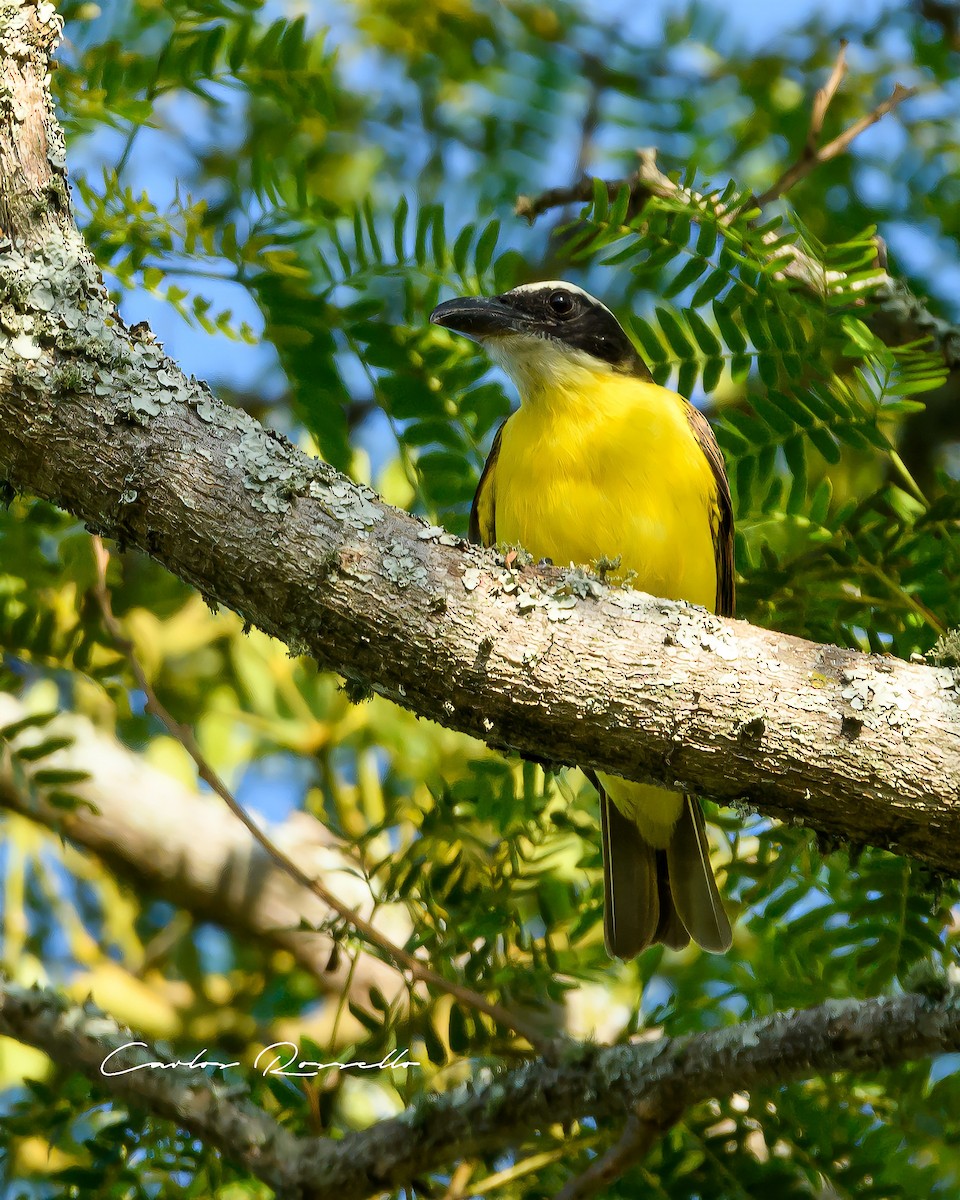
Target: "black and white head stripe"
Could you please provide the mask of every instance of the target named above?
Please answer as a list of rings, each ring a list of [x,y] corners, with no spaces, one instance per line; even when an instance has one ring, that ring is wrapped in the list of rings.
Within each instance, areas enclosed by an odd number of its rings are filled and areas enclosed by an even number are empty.
[[[650,374],[616,317],[603,303],[576,285],[564,281],[554,280],[522,285],[495,298],[503,304],[516,311],[538,335],[564,344],[596,358],[620,371],[650,379]]]

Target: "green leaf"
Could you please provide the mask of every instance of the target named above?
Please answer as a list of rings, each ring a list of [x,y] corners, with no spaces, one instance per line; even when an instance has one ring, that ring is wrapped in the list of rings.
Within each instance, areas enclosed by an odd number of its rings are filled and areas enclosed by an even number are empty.
[[[450,1048],[454,1053],[462,1055],[468,1052],[472,1044],[472,1032],[470,1028],[470,1022],[461,1005],[455,1001],[450,1009],[448,1032],[448,1037]]]
[[[405,245],[406,224],[409,211],[409,205],[405,196],[401,196],[394,214],[393,222],[394,230],[394,248],[397,262],[404,262],[406,258]]]
[[[609,211],[609,196],[606,184],[600,177],[594,177],[592,182],[593,204],[593,219],[599,223],[605,222]]]
[[[643,351],[648,363],[664,363],[668,357],[666,348],[653,328],[642,317],[634,316],[631,321],[632,330],[641,344]]]
[[[684,265],[671,282],[664,290],[662,294],[664,299],[669,299],[675,296],[693,284],[702,275],[708,264],[701,259],[693,258]]]
[[[475,269],[478,279],[483,277],[490,265],[499,235],[500,225],[499,220],[495,219],[488,223],[481,234],[476,247],[474,263]]]
[[[433,261],[438,270],[443,270],[446,264],[446,242],[444,212],[442,206],[436,206],[431,224]]]
[[[703,307],[721,293],[729,282],[728,276],[720,270],[711,270],[695,292],[691,300],[691,308],[698,308]]]
[[[622,226],[625,222],[628,208],[630,203],[631,191],[629,184],[625,183],[618,188],[614,202],[607,219],[609,225],[614,228]]]
[[[810,501],[808,517],[812,524],[821,525],[826,524],[832,493],[832,487],[829,477],[825,477],[818,484]]]
[[[702,386],[705,392],[709,394],[716,390],[721,380],[723,372],[723,360],[720,358],[710,358],[703,364],[702,379]]]
[[[372,202],[370,197],[366,196],[363,201],[362,208],[366,229],[374,259],[378,262],[383,262],[383,252],[381,243],[378,235]]]
[[[680,395],[689,398],[695,389],[699,371],[699,363],[695,360],[686,360],[680,364],[677,386],[677,390]]]
[[[794,436],[786,440],[783,445],[785,459],[793,477],[791,487],[786,506],[787,512],[793,515],[799,514],[802,510],[806,499],[807,483],[807,471],[806,464],[805,443],[802,436]]]
[[[779,358],[769,354],[758,354],[757,359],[757,366],[761,379],[769,389],[775,389],[780,385]]]
[[[444,1066],[447,1056],[443,1043],[437,1034],[428,1014],[423,1024],[422,1033],[428,1060],[436,1066]]]
[[[754,346],[761,350],[770,348],[772,341],[762,311],[754,304],[744,306],[741,310],[741,316],[748,335]]]
[[[59,713],[55,710],[28,715],[0,728],[0,738],[9,741],[14,739],[27,729],[44,727],[56,718]]]
[[[747,349],[747,341],[729,310],[720,301],[715,300],[713,304],[713,312],[724,343],[734,355],[741,354]]]
[[[657,305],[655,310],[659,323],[670,346],[681,359],[686,359],[694,356],[694,348],[676,313],[669,309]]]
[[[35,744],[16,748],[15,752],[18,759],[25,762],[36,761],[49,756],[57,751],[73,745],[72,737],[54,737]]]
[[[706,357],[721,356],[723,348],[718,338],[698,311],[692,309],[684,311],[686,319],[700,348]]]
[[[717,227],[712,220],[704,220],[701,225],[696,245],[696,254],[703,259],[710,259],[714,253],[716,248],[718,233]]]
[[[835,464],[839,463],[841,458],[841,452],[834,437],[824,428],[814,426],[807,431],[807,437],[828,463]]]
[[[751,402],[756,413],[773,432],[779,437],[791,437],[796,431],[796,427],[789,413],[785,412],[777,402],[778,392],[768,397],[760,395],[752,397]]]
[[[470,248],[475,231],[475,226],[468,224],[459,233],[454,243],[452,257],[455,270],[462,280],[467,272]]]
[[[89,773],[83,770],[63,768],[44,768],[34,772],[32,776],[33,781],[36,785],[45,787],[52,786],[63,787],[61,786],[86,781],[89,777]]]
[[[433,221],[435,208],[433,205],[425,205],[420,210],[417,216],[415,241],[414,258],[419,267],[425,267],[427,260],[427,239]]]

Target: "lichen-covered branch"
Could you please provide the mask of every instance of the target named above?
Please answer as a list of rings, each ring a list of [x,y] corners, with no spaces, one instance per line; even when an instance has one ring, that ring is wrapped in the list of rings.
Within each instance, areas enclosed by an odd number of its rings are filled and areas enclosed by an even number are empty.
[[[509,1144],[516,1145],[538,1129],[587,1117],[628,1117],[638,1111],[647,1122],[658,1112],[668,1116],[710,1097],[842,1071],[876,1070],[960,1047],[960,991],[941,986],[932,997],[921,995],[828,1003],[794,1013],[776,1015],[706,1034],[610,1047],[578,1046],[558,1063],[535,1062],[480,1087],[463,1088],[422,1103],[415,1109],[330,1147],[305,1152],[303,1162],[309,1177],[323,1178],[331,1195],[347,1200],[367,1194],[355,1189],[358,1173],[385,1188],[396,1187],[415,1172],[504,1144],[504,1130],[509,1130]]]
[[[77,1071],[91,1080],[98,1090],[175,1122],[288,1197],[301,1197],[298,1181],[299,1152],[297,1140],[260,1109],[237,1094],[236,1080],[212,1077],[197,1067],[151,1068],[145,1064],[173,1061],[106,1016],[90,1002],[75,1004],[48,988],[26,988],[0,977],[0,1033],[40,1049],[62,1069]]]
[[[243,413],[219,403],[202,383],[186,379],[147,334],[123,328],[78,233],[61,222],[30,224],[31,209],[8,200],[23,180],[0,177],[0,208],[25,225],[0,254],[0,473],[11,485],[50,499],[103,533],[151,555],[211,600],[228,606],[289,645],[424,716],[525,755],[609,771],[750,804],[842,837],[900,848],[944,872],[960,872],[960,699],[955,672],[836,649],[714,617],[701,610],[604,587],[581,573],[503,564],[491,553],[456,543],[302,453]],[[8,126],[41,200],[62,179],[62,161],[48,152],[55,120],[47,102],[44,120]],[[45,61],[9,51],[21,32],[7,21],[0,36],[13,97],[37,91],[9,76],[11,62],[26,81]]]
[[[362,1006],[372,985],[394,1001],[407,990],[403,978],[387,964],[365,953],[351,970],[347,956],[333,956],[333,937],[317,930],[339,917],[274,863],[238,821],[219,803],[181,784],[98,730],[86,718],[64,714],[42,727],[18,727],[31,714],[14,696],[0,694],[0,730],[13,728],[10,738],[0,736],[0,806],[28,817],[104,861],[115,874],[195,915],[267,945],[288,950],[326,991],[339,995],[350,978],[351,998]],[[275,840],[294,854],[304,870],[323,878],[351,906],[368,913],[370,893],[354,873],[356,869],[324,826],[306,813],[296,813],[271,833]],[[33,767],[86,773],[87,779],[70,786],[80,802],[72,811],[47,801],[44,788],[32,784]],[[12,768],[17,752],[53,739],[71,742],[35,763],[21,763],[19,772]],[[405,941],[410,929],[405,914],[380,912],[376,918],[398,941]]]
[[[438,1096],[424,1098],[402,1114],[339,1140],[293,1137],[260,1110],[199,1070],[143,1068],[130,1074],[104,1075],[100,1066],[110,1053],[110,1071],[171,1059],[144,1045],[120,1051],[136,1039],[88,1004],[75,1006],[50,991],[0,981],[0,1032],[42,1049],[61,1065],[86,1074],[101,1090],[171,1120],[214,1146],[290,1199],[356,1200],[408,1185],[429,1171],[482,1152],[517,1147],[536,1132],[587,1118],[618,1118],[655,1129],[666,1127],[677,1113],[707,1098],[843,1071],[881,1070],[923,1057],[960,1049],[960,990],[934,980],[926,993],[858,1001],[835,1001],[802,1011],[775,1015],[706,1034],[606,1047],[579,1045],[565,1047],[557,1061],[534,1062],[481,1084],[475,1082]],[[651,1140],[641,1134],[626,1152],[648,1146]]]

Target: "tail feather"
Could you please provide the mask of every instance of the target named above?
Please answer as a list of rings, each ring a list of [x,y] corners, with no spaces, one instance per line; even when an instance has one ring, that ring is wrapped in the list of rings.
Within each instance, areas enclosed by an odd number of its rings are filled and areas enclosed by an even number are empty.
[[[692,938],[705,950],[718,953],[727,951],[732,943],[732,931],[715,880],[710,861],[702,807],[695,797],[685,796],[686,803],[666,852],[670,891],[679,916]]]
[[[655,865],[660,906],[659,918],[652,942],[661,943],[674,950],[684,949],[690,942],[691,936],[677,908],[671,888],[671,879],[669,873],[667,852],[663,850],[655,850]]]
[[[686,797],[667,849],[656,849],[642,835],[636,822],[623,814],[597,780],[599,786],[604,873],[604,940],[609,954],[625,959],[633,958],[649,945],[660,942],[673,949],[683,949],[692,938],[707,951],[722,952],[730,948],[733,936],[711,869],[701,806],[694,797]]]
[[[655,940],[660,914],[659,881],[654,849],[642,839],[636,824],[623,815],[600,786],[600,803],[604,877],[604,940],[609,955],[627,959],[634,957]]]

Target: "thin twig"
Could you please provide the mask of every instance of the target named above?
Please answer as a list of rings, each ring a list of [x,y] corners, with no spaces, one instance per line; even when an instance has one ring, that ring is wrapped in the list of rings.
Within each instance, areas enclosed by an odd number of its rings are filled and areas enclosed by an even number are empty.
[[[646,1155],[663,1135],[680,1117],[682,1111],[674,1109],[667,1113],[657,1113],[649,1100],[645,1100],[642,1106],[628,1118],[620,1138],[606,1153],[596,1158],[586,1170],[566,1184],[556,1196],[556,1200],[583,1200],[607,1189]]]
[[[554,208],[561,207],[574,203],[586,203],[593,198],[594,177],[586,175],[573,184],[559,186],[545,190],[534,197],[522,194],[516,199],[514,211],[517,216],[526,218],[531,224],[544,213]],[[652,191],[640,180],[639,173],[628,177],[605,182],[609,197],[613,199],[624,184],[631,186],[631,198],[638,193],[645,199]]]
[[[846,72],[845,53],[847,43],[841,42],[840,50],[828,81],[815,95],[807,137],[801,156],[786,169],[774,184],[757,198],[758,205],[762,207],[784,194],[821,165],[845,152],[856,137],[866,129],[875,124],[904,101],[917,93],[918,88],[906,88],[897,82],[890,97],[825,145],[819,145],[819,139],[827,111]]]
[[[199,775],[221,798],[274,862],[302,886],[309,889],[366,940],[381,949],[398,968],[406,970],[416,979],[449,994],[470,1008],[484,1013],[500,1025],[519,1034],[542,1053],[550,1042],[533,1023],[461,984],[448,980],[389,939],[370,922],[351,909],[317,880],[310,877],[271,840],[248,814],[203,755],[192,730],[175,719],[158,698],[137,656],[134,648],[113,612],[107,577],[109,553],[100,537],[93,534],[92,541],[97,577],[94,592],[106,629],[117,647],[125,657],[140,689],[146,697],[146,706],[161,722],[172,737],[182,745],[194,762]]]
[[[917,93],[918,89],[896,84],[891,96],[824,146],[817,145],[826,114],[846,71],[844,42],[828,81],[816,94],[803,153],[756,202],[761,207],[783,194],[818,167],[845,152],[858,135]],[[660,172],[655,165],[655,150],[638,150],[641,166],[633,175],[603,182],[611,201],[625,184],[631,189],[629,212],[638,211],[649,197],[686,191]],[[593,197],[595,180],[592,176],[584,176],[574,184],[548,189],[535,196],[519,195],[515,204],[516,215],[527,218],[531,223],[546,211],[574,203],[588,203]]]
[[[520,1159],[508,1167],[475,1182],[468,1191],[461,1191],[450,1197],[444,1197],[444,1200],[471,1200],[488,1194],[544,1167],[568,1158],[571,1152],[571,1143],[565,1141],[555,1149]],[[599,1139],[599,1134],[595,1133],[586,1138],[578,1140],[576,1144],[577,1148],[591,1145]]]
[[[451,1174],[449,1185],[441,1200],[458,1200],[466,1194],[465,1190],[469,1182],[475,1165],[468,1159],[461,1162]],[[470,1194],[475,1194],[472,1189]]]
[[[846,58],[847,40],[841,39],[837,57],[830,75],[825,85],[816,92],[813,103],[806,144],[810,154],[816,152],[827,111],[834,98],[847,71]]]

